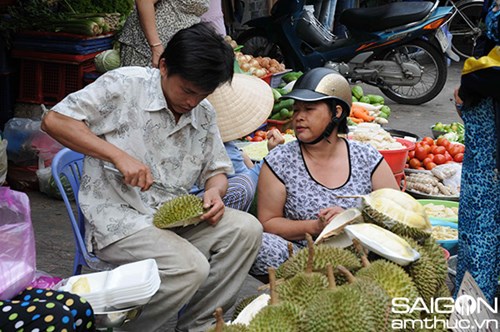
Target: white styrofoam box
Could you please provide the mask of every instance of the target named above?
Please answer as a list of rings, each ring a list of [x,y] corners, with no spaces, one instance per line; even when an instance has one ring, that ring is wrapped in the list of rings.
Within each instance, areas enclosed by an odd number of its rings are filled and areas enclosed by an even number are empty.
[[[116,289],[123,290],[131,289],[135,287],[139,287],[149,282],[153,282],[155,276],[159,277],[158,268],[155,259],[148,259],[120,266],[111,271],[107,283],[106,287],[108,291],[112,291]]]
[[[60,289],[62,290],[72,292],[73,285],[82,278],[86,278],[90,287],[90,292],[83,294],[77,294],[80,295],[92,294],[102,292],[105,288],[106,281],[108,277],[109,272],[105,271],[103,272],[99,272],[80,275],[69,277],[67,284]]]

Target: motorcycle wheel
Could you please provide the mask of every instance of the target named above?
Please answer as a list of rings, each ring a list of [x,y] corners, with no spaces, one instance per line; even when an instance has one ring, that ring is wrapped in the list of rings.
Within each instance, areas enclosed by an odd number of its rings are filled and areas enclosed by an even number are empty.
[[[441,91],[445,85],[447,74],[447,67],[444,55],[429,43],[422,40],[415,40],[388,50],[381,55],[382,59],[395,61],[399,58],[404,62],[412,62],[417,64],[423,69],[421,78],[419,82],[412,86],[391,85],[383,87],[379,87],[384,95],[396,102],[402,104],[419,105],[429,101],[436,97]]]
[[[255,57],[260,56],[264,57],[268,57],[276,59],[280,63],[284,62],[284,57],[282,52],[278,45],[270,41],[266,35],[266,33],[264,30],[256,28],[251,28],[241,33],[236,39],[238,45],[242,45],[243,47],[241,50],[242,53],[254,56]]]
[[[471,1],[467,0],[465,1],[461,1],[455,5],[457,8],[453,16],[448,23],[448,30],[453,35],[452,42],[452,50],[463,58],[467,58],[473,55],[473,51],[476,43],[476,41],[483,32],[481,28],[479,27],[481,22],[481,14],[483,5],[483,1]]]

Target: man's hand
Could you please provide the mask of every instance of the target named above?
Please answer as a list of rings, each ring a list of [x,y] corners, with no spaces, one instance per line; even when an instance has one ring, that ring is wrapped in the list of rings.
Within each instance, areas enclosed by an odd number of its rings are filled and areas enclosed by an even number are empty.
[[[115,166],[122,174],[125,183],[129,185],[141,188],[141,191],[146,191],[150,188],[153,183],[153,178],[149,167],[144,164],[138,160],[127,154],[123,154],[113,162]]]
[[[210,225],[215,226],[219,222],[223,215],[225,210],[225,207],[219,192],[215,187],[206,191],[203,197],[204,205],[204,209],[210,209],[206,213],[201,216],[201,219],[208,222]]]

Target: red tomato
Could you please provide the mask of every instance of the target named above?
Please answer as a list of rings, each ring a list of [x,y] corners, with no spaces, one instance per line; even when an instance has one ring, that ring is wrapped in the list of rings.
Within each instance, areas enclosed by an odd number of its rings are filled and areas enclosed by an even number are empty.
[[[457,144],[450,144],[448,148],[448,151],[451,156],[454,157],[456,154],[461,152],[461,149],[459,145]]]
[[[264,139],[266,138],[267,134],[265,131],[259,130],[255,132],[254,137],[260,137]]]
[[[426,157],[422,162],[424,166],[429,163],[433,162],[433,159]]]
[[[427,153],[428,154],[423,146],[419,146],[415,148],[415,153],[414,157],[420,161],[422,161],[427,157]],[[411,163],[411,160],[410,161]]]
[[[408,157],[410,159],[414,158],[415,154],[415,150],[411,150],[410,152],[409,150]]]
[[[251,142],[253,139],[254,138],[250,136],[246,136],[245,139],[247,141]]]
[[[434,148],[433,146],[432,153],[436,155],[441,154],[439,155],[444,155],[446,151],[446,147],[442,146],[435,146]]]
[[[422,146],[425,150],[427,154],[431,153],[432,147],[434,147],[429,145],[429,144],[424,143]]]
[[[435,155],[433,162],[438,165],[444,164],[447,161],[445,156],[442,154],[439,154]]]
[[[457,144],[458,148],[459,146],[459,150],[460,152],[458,153],[464,153],[465,151],[465,146],[460,144]]]
[[[431,153],[427,155],[427,158],[431,159],[432,162],[434,159],[434,154]]]
[[[422,166],[422,165],[420,160],[416,158],[412,158],[409,162],[410,168],[417,169],[417,168]]]
[[[252,142],[259,142],[264,140],[264,138],[260,136],[254,136],[254,139],[253,137]]]
[[[417,168],[417,170],[425,170],[425,168],[420,166],[420,167]]]
[[[425,166],[425,169],[430,170],[434,169],[433,168],[437,166],[434,162],[429,162],[431,163],[427,163]]]
[[[431,146],[434,145],[434,139],[430,137],[424,137],[422,140],[422,142],[424,142]]]
[[[444,154],[445,157],[447,161],[453,160],[453,158],[448,152],[447,150]]]
[[[450,161],[448,161],[444,164],[455,164],[456,162],[452,160]]]
[[[455,155],[453,159],[456,162],[462,162],[463,160],[464,153],[463,155],[463,153],[459,153]]]
[[[444,146],[445,148],[451,143],[444,137],[439,137],[436,142],[437,145],[440,146]]]

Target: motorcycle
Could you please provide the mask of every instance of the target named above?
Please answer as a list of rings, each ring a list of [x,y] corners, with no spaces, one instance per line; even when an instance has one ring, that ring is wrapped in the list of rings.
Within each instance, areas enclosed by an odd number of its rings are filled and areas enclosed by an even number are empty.
[[[250,28],[242,32],[236,39],[243,53],[255,56],[269,56],[285,63],[286,67],[301,71],[321,66],[334,68],[352,83],[360,81],[378,87],[384,95],[398,103],[416,105],[432,100],[443,88],[447,75],[447,66],[445,54],[457,61],[459,57],[451,50],[450,42],[443,28],[453,14],[453,7],[438,7],[438,2],[396,2],[370,8],[354,8],[343,10],[338,21],[345,26],[347,31],[347,38],[337,38],[317,20],[309,6],[305,6],[305,0],[278,0],[272,8],[270,16],[257,18],[244,23]]]

